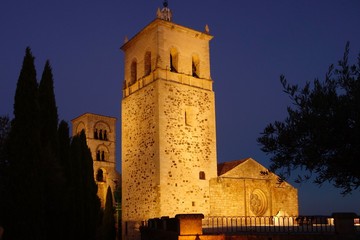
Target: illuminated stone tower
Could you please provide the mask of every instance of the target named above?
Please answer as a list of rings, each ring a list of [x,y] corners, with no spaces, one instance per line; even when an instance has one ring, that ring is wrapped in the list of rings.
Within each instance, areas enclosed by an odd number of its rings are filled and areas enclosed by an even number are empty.
[[[213,82],[210,73],[209,42],[212,38],[207,27],[203,33],[171,22],[172,16],[165,0],[163,9],[157,11],[157,18],[149,24],[121,47],[125,54],[125,78],[123,86],[122,117],[122,216],[125,239],[138,239],[137,230],[142,221],[151,218],[165,216],[173,216],[180,213],[198,213],[209,214],[210,209],[209,192],[209,179],[217,177],[215,107],[214,93],[212,89]]]
[[[74,136],[84,130],[86,135],[87,144],[91,151],[92,157],[94,161],[93,163],[94,171],[94,177],[98,187],[98,195],[101,201],[101,206],[104,207],[107,189],[110,185],[113,194],[116,188],[116,184],[121,180],[116,170],[116,161],[115,157],[116,141],[115,126],[116,122],[116,118],[90,113],[86,113],[72,120],[72,135]]]

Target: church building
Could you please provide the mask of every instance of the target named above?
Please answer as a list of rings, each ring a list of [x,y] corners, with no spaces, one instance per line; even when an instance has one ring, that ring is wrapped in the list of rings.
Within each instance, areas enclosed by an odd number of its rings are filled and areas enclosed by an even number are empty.
[[[121,124],[122,128],[122,206],[123,238],[128,239],[139,239],[139,226],[148,219],[165,216],[173,217],[177,214],[188,213],[201,213],[207,216],[275,216],[280,212],[293,216],[298,215],[298,207],[297,190],[285,182],[279,181],[278,177],[251,158],[242,160],[217,164],[216,147],[215,100],[210,69],[209,43],[212,38],[206,25],[202,32],[172,22],[172,14],[165,0],[163,9],[157,11],[157,18],[150,23],[121,47],[125,54],[125,73],[123,89]]]
[[[165,0],[162,10],[158,9],[156,18],[129,40],[124,43],[121,48],[125,55],[121,110],[121,121],[122,205],[122,239],[140,240],[140,226],[150,218],[173,217],[177,214],[192,213],[202,213],[205,217],[216,216],[275,216],[281,214],[292,216],[298,216],[298,199],[297,190],[251,158],[222,163],[217,163],[215,98],[210,68],[210,54],[209,43],[212,38],[207,25],[202,32],[172,22],[172,13]],[[111,185],[115,175],[115,119],[94,114],[85,114],[73,120],[76,132],[85,128],[87,136],[91,136],[88,141],[95,160],[94,171],[98,184]]]

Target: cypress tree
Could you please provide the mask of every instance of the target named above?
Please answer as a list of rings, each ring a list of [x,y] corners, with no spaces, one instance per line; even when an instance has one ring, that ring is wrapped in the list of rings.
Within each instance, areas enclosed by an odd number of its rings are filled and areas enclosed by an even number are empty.
[[[8,117],[6,116],[0,116],[0,197],[0,210],[0,227],[2,226],[5,219],[4,218],[3,214],[5,210],[7,207],[4,201],[5,200],[3,196],[6,196],[7,193],[6,188],[6,183],[7,179],[6,175],[8,171],[7,170],[8,163],[7,162],[7,148],[6,144],[8,137],[8,136],[10,129],[10,121]]]
[[[9,134],[10,128],[10,121],[8,117],[6,116],[0,116],[0,179],[3,173],[4,175],[4,171],[3,171],[6,165],[7,158],[6,155],[6,142]],[[1,180],[0,183],[1,185]]]
[[[45,207],[46,215],[46,228],[49,236],[53,239],[62,239],[64,232],[65,222],[63,218],[63,213],[65,210],[65,203],[63,199],[66,193],[65,183],[63,180],[62,170],[60,167],[58,152],[58,113],[55,99],[53,77],[52,70],[49,61],[46,62],[39,85],[39,101],[41,117],[40,119],[41,123],[41,140],[44,158],[44,171],[45,197],[46,203]]]
[[[64,185],[62,191],[63,195],[61,199],[62,201],[62,210],[61,214],[59,218],[62,223],[65,223],[64,230],[59,236],[63,237],[63,239],[73,239],[76,225],[73,212],[76,208],[74,204],[74,197],[75,191],[73,186],[74,178],[72,163],[70,157],[70,145],[69,126],[65,121],[61,121],[58,128],[58,157],[64,180]],[[63,226],[62,224],[59,225]]]
[[[104,213],[102,221],[102,225],[100,231],[100,239],[105,240],[114,240],[116,237],[115,221],[114,214],[114,210],[112,192],[110,187],[109,186],[107,190],[106,199]]]
[[[72,208],[74,214],[73,218],[74,222],[74,239],[95,239],[96,233],[96,227],[100,211],[100,201],[97,195],[97,186],[94,179],[93,168],[93,162],[90,150],[86,143],[86,137],[83,130],[81,133],[73,137],[70,148],[70,157],[72,166],[73,192],[73,204]]]
[[[43,171],[42,167],[43,163],[40,135],[41,130],[40,123],[40,109],[38,99],[38,86],[36,78],[36,72],[34,64],[34,58],[29,47],[27,47],[16,89],[14,105],[14,118],[11,125],[11,130],[9,134],[9,161],[8,176],[11,181],[7,181],[7,188],[8,192],[7,196],[7,207],[8,211],[6,216],[5,233],[9,239],[46,239],[46,232],[44,227],[45,215],[44,208],[45,202],[44,198]]]
[[[59,125],[58,130],[58,157],[60,165],[60,166],[63,170],[63,174],[64,180],[66,185],[69,186],[71,185],[71,177],[72,177],[71,173],[72,167],[71,169],[70,152],[70,144],[69,127],[67,123],[63,120],[62,120]]]
[[[39,88],[39,101],[41,112],[41,127],[42,125],[41,137],[42,143],[47,147],[49,147],[45,145],[49,145],[50,150],[57,156],[58,139],[57,135],[58,123],[58,115],[55,97],[54,90],[54,84],[52,70],[51,66],[49,61],[47,59],[43,72],[42,77],[40,81]]]

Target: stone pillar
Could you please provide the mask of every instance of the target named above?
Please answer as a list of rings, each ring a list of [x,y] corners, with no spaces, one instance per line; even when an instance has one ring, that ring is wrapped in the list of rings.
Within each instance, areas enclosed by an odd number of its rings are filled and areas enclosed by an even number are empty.
[[[332,216],[334,219],[335,230],[336,234],[343,235],[354,235],[356,234],[356,230],[354,224],[354,218],[355,218],[358,216],[354,213],[333,213]]]
[[[202,214],[179,214],[174,217],[178,220],[179,226],[178,233],[180,236],[189,235],[202,235],[202,220],[205,216]]]
[[[169,219],[169,218],[168,216],[165,216],[161,217],[161,230],[169,231],[168,230],[168,225],[167,227]]]

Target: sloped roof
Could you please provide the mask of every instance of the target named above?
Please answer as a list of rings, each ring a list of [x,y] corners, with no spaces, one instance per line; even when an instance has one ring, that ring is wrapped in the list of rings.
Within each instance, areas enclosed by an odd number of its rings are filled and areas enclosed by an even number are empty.
[[[244,159],[238,160],[227,162],[222,163],[218,164],[217,169],[218,176],[220,176],[235,168],[237,166],[243,163],[250,158],[246,158]]]

